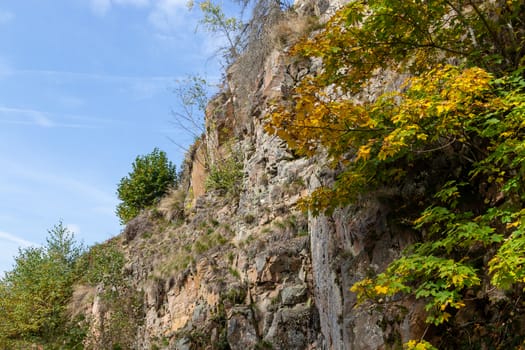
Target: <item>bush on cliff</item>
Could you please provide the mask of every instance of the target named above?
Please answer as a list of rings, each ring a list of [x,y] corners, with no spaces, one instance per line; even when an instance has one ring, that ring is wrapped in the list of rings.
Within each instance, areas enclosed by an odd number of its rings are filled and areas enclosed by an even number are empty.
[[[177,178],[176,167],[168,159],[165,152],[155,148],[151,153],[143,156],[138,156],[132,166],[133,170],[125,177],[121,179],[117,190],[118,198],[122,201],[117,207],[116,212],[122,223],[125,224],[140,213],[140,211],[152,205],[172,187],[176,185]]]

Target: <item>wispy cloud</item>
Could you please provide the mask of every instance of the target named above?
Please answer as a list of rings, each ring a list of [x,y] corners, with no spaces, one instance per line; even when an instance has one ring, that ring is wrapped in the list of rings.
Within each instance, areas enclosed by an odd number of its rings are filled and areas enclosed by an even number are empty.
[[[38,244],[29,241],[22,238],[9,233],[0,231],[0,240],[6,240],[17,244],[20,246],[25,247],[34,246],[38,246]]]
[[[43,127],[52,127],[56,125],[46,116],[44,112],[39,111],[30,109],[12,108],[8,107],[0,106],[0,123],[10,124],[33,125]]]
[[[6,158],[0,160],[7,175],[14,178],[36,187],[55,188],[59,188],[64,191],[76,194],[92,201],[97,205],[101,207],[114,207],[118,202],[116,196],[101,189],[97,186],[85,181],[80,180],[72,176],[68,176],[60,173],[51,172],[45,168],[35,167],[28,164],[24,164]]]
[[[41,115],[35,115],[33,119],[35,124],[38,126],[49,128],[58,126],[58,124],[57,124],[50,119],[44,115],[40,114]]]
[[[113,3],[119,5],[129,5],[137,7],[144,7],[149,5],[150,4],[150,0],[112,0]]]
[[[45,128],[94,128],[97,126],[84,123],[70,123],[53,120],[58,117],[46,112],[32,109],[18,108],[0,106],[0,123],[5,124],[12,124],[34,126]]]
[[[203,15],[198,8],[191,11],[188,9],[187,0],[158,0],[153,7],[147,19],[155,32],[154,35],[159,44],[179,50],[182,45],[191,45],[191,54],[200,60],[205,57],[211,58],[221,54],[221,50],[228,47],[228,43],[226,37],[220,33],[209,33],[199,22],[199,18]],[[185,54],[190,56],[190,53]]]
[[[196,35],[191,31],[198,28],[198,19],[201,15],[197,9],[194,11],[189,11],[188,6],[188,0],[90,0],[92,9],[94,13],[104,17],[113,8],[117,6],[131,6],[144,8],[146,13],[148,23],[153,31],[152,36],[161,47],[166,47],[172,50],[180,50],[181,45],[191,45],[191,52],[200,59],[216,55],[220,49],[226,47],[226,39],[221,35]]]
[[[172,83],[178,79],[182,79],[182,77],[170,76],[144,76],[122,75],[109,75],[103,74],[48,70],[10,70],[10,74],[18,75],[32,79],[37,76],[47,79],[53,79],[53,81],[60,81],[66,83],[82,81],[90,83],[94,82],[106,85],[115,85],[122,91],[126,91],[132,96],[139,100],[141,100],[153,97],[165,91]],[[82,105],[86,102],[76,97],[63,96],[59,96],[56,101],[62,106],[75,108]],[[0,78],[2,75],[2,66],[0,60]]]
[[[145,81],[172,81],[174,78],[170,76],[144,76],[122,75],[116,75],[92,73],[66,71],[48,70],[44,70],[10,69],[10,72],[14,74],[29,75],[37,75],[75,79],[95,80],[102,81],[124,81],[128,82]]]
[[[174,26],[182,24],[180,23],[188,13],[184,13],[187,9],[188,0],[89,0],[90,8],[95,15],[102,17],[108,14],[114,7],[121,6],[129,6],[137,8],[147,8],[149,13],[148,18],[151,24],[157,29],[166,32],[170,31]]]
[[[109,0],[90,0],[90,5],[91,9],[95,15],[99,16],[103,16],[107,14],[111,8],[111,1]]]
[[[77,115],[65,114],[48,112],[29,108],[12,107],[0,105],[0,124],[25,125],[46,128],[61,128],[84,129],[91,129],[104,128],[114,124],[118,125],[120,128],[125,123],[117,120]]]
[[[122,6],[145,7],[150,5],[150,0],[90,0],[90,5],[92,12],[96,15],[101,17],[106,15],[111,9],[113,5]]]
[[[4,24],[7,23],[11,21],[15,18],[15,15],[11,12],[3,10],[0,10],[0,24]]]
[[[108,14],[114,7],[121,6],[132,6],[138,8],[146,8],[148,13],[147,17],[149,22],[157,32],[166,33],[173,32],[175,28],[179,29],[183,24],[188,16],[187,4],[188,0],[88,0],[92,11],[96,15],[102,17]]]
[[[188,14],[187,5],[187,0],[158,0],[155,4],[148,17],[148,19],[155,29],[163,33],[168,33],[173,32],[180,28]]]
[[[19,248],[35,247],[39,247],[40,245],[22,238],[20,236],[14,235],[8,232],[0,231],[0,279],[4,276],[5,272],[9,271],[13,269],[14,260],[13,258],[18,255]]]

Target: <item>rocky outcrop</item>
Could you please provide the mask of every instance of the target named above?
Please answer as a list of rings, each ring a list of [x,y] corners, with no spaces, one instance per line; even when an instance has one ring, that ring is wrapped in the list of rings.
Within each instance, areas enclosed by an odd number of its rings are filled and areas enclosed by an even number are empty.
[[[320,185],[332,182],[336,174],[326,166],[323,159],[306,160],[291,153],[280,140],[264,131],[264,116],[269,112],[268,101],[287,93],[311,66],[304,63],[289,63],[283,48],[273,50],[267,58],[248,107],[237,108],[236,81],[227,81],[228,89],[214,98],[207,111],[206,136],[198,142],[186,166],[183,187],[163,200],[158,210],[140,216],[129,224],[120,240],[128,259],[126,270],[129,283],[141,296],[142,318],[136,328],[132,347],[139,349],[374,349],[399,348],[404,341],[422,336],[422,310],[417,304],[398,309],[380,312],[356,306],[356,298],[349,288],[358,280],[385,267],[413,239],[409,230],[400,225],[393,225],[390,219],[393,202],[383,203],[379,195],[371,194],[355,206],[337,210],[330,216],[309,217],[295,208],[299,199]],[[234,195],[205,190],[204,182],[208,171],[229,156],[233,151],[242,154],[243,177]],[[296,5],[299,13],[326,16],[337,4],[328,2],[306,1]],[[91,312],[91,335],[101,338],[103,320],[100,298],[95,296]]]

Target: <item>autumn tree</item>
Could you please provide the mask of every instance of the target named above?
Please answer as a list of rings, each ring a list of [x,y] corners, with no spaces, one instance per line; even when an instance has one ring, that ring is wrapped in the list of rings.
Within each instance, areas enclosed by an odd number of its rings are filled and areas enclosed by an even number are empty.
[[[524,1],[374,1],[352,1],[333,16],[319,34],[296,45],[291,51],[292,55],[321,58],[322,68],[305,77],[292,92],[291,98],[277,103],[268,118],[267,131],[279,136],[299,155],[312,156],[325,149],[333,166],[340,170],[334,186],[320,187],[301,202],[313,215],[330,214],[333,209],[355,203],[361,195],[386,187],[401,189],[408,182],[426,175],[423,195],[402,206],[397,214],[409,223],[421,240],[410,247],[383,272],[354,284],[352,289],[362,302],[368,300],[376,303],[393,302],[398,295],[409,295],[425,301],[428,324],[437,326],[452,322],[454,314],[467,304],[465,295],[479,292],[482,299],[488,297],[480,291],[495,287],[521,296],[519,284],[525,282],[525,146],[524,119],[525,111],[524,46],[525,30]],[[499,346],[516,346],[516,337],[498,332],[495,324],[486,326],[488,343]],[[389,91],[373,89],[386,73],[405,79],[403,85]],[[405,345],[409,348],[433,348],[427,341],[413,341]],[[509,327],[516,327],[517,321],[507,313]]]

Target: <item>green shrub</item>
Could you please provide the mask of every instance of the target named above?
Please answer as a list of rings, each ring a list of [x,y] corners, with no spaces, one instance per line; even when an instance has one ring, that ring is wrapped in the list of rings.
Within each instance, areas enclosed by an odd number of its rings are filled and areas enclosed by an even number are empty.
[[[78,268],[82,275],[79,282],[92,286],[97,286],[97,294],[102,305],[104,323],[95,331],[99,333],[98,337],[88,337],[85,342],[87,349],[131,349],[135,340],[135,335],[138,327],[142,324],[144,317],[143,313],[144,307],[143,303],[144,297],[143,293],[132,286],[129,276],[123,270],[127,260],[120,249],[116,240],[111,240],[105,243],[92,246],[77,262]]]
[[[232,152],[229,158],[224,159],[211,168],[205,184],[207,190],[215,190],[224,195],[227,195],[233,197],[237,197],[240,192],[243,175],[243,170],[242,155],[237,152]]]
[[[167,158],[166,153],[156,148],[151,153],[144,156],[138,156],[133,164],[133,170],[129,173],[127,177],[122,178],[118,186],[117,193],[119,198],[122,202],[117,206],[116,212],[122,223],[125,224],[140,213],[140,211],[152,205],[172,187],[176,185],[177,178],[176,167]]]
[[[67,322],[66,307],[73,291],[72,287],[77,279],[76,261],[84,249],[82,245],[76,243],[72,234],[61,222],[51,229],[45,245],[41,247],[30,247],[21,249],[15,260],[15,265],[0,281],[0,348],[12,348],[9,342],[20,343],[26,341],[45,342],[55,340],[61,337],[67,336]]]
[[[125,258],[123,254],[112,241],[106,243],[94,245],[86,253],[82,255],[77,264],[78,268],[81,272],[82,276],[82,282],[94,286],[101,284],[104,286],[116,286],[122,284],[123,275],[122,270],[125,264]]]

